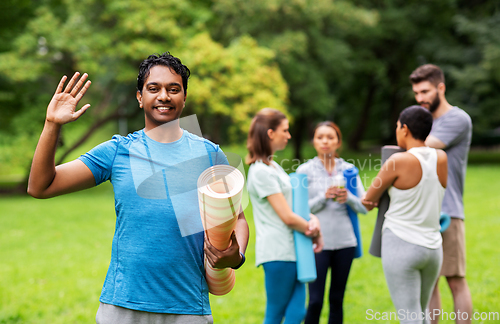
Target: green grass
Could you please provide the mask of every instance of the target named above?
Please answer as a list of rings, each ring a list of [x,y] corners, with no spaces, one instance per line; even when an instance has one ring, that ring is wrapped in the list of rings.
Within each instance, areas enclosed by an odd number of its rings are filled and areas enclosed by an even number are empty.
[[[0,324],[15,323],[93,323],[98,304],[98,299],[109,261],[111,244],[115,221],[112,189],[108,183],[90,190],[46,200],[37,200],[24,196],[0,197]],[[500,200],[496,197],[500,189],[500,167],[473,165],[468,168],[465,199],[468,279],[476,312],[499,312],[500,268],[499,248],[497,236],[500,231]],[[398,323],[394,321],[366,321],[366,313],[369,308],[376,312],[395,312],[386,286],[380,260],[367,254],[375,220],[375,211],[360,219],[365,256],[354,261],[345,298],[345,323]],[[237,271],[237,282],[233,291],[226,296],[218,297],[211,296],[212,310],[216,324],[253,324],[262,322],[265,308],[265,296],[263,270],[254,266],[255,258],[254,252],[255,236],[251,208],[245,211],[251,232],[246,265]],[[448,312],[454,311],[450,292],[443,279],[440,284],[444,310]],[[326,323],[327,306],[322,313],[322,323]],[[375,174],[374,170],[365,172],[371,179]]]

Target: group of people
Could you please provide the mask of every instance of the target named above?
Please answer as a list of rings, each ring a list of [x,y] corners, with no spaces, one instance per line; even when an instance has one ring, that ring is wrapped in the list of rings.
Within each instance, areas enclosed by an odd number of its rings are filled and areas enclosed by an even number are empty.
[[[279,323],[285,318],[285,323],[301,323],[305,316],[305,323],[319,323],[323,301],[326,278],[329,268],[331,268],[330,313],[330,323],[341,323],[343,316],[342,305],[344,293],[357,242],[351,221],[347,213],[346,203],[358,213],[367,213],[360,198],[365,193],[358,174],[357,178],[359,190],[357,196],[343,188],[331,186],[331,179],[338,174],[343,175],[343,171],[354,166],[339,157],[337,151],[342,143],[341,132],[337,125],[332,122],[319,123],[314,132],[313,144],[318,156],[299,166],[296,172],[306,174],[308,179],[309,205],[312,213],[309,228],[321,228],[321,232],[309,232],[304,219],[292,212],[291,195],[292,187],[289,176],[273,158],[275,152],[284,149],[291,136],[288,130],[289,122],[283,113],[275,109],[263,108],[254,119],[250,127],[247,146],[249,152],[246,163],[250,164],[247,183],[250,199],[252,203],[256,232],[256,265],[264,267],[267,302],[264,324]],[[317,279],[309,285],[309,308],[305,310],[306,291],[305,284],[298,281],[296,270],[296,260],[293,236],[293,230],[298,230],[312,237],[316,253],[315,257],[317,274]],[[305,223],[303,228],[297,228],[295,222]]]
[[[273,159],[274,153],[285,148],[290,137],[288,120],[282,112],[269,108],[261,109],[252,120],[247,142],[249,167],[247,186],[252,205],[256,232],[255,263],[264,269],[267,301],[264,323],[319,323],[328,271],[330,270],[329,323],[343,323],[343,300],[357,242],[346,205],[361,215],[376,207],[383,192],[387,189],[392,202],[385,216],[382,237],[382,264],[395,309],[421,313],[427,309],[441,308],[437,280],[440,273],[447,278],[458,311],[472,313],[472,304],[465,276],[465,249],[462,198],[467,157],[471,136],[471,120],[464,111],[446,102],[443,73],[436,65],[423,65],[413,72],[410,77],[418,106],[411,106],[401,111],[396,128],[397,143],[407,152],[395,154],[386,162],[366,192],[358,174],[356,194],[334,184],[331,180],[353,166],[337,154],[342,144],[342,133],[335,123],[328,121],[319,123],[314,131],[312,143],[318,155],[300,166],[296,172],[307,175],[311,220],[306,220],[292,211],[292,187],[288,173]],[[125,136],[115,136],[73,161],[57,166],[53,162],[61,126],[79,118],[91,105],[76,108],[91,84],[86,75],[75,74],[65,86],[67,77],[62,78],[48,107],[45,124],[34,155],[27,192],[37,198],[48,198],[92,187],[109,180],[114,185],[116,222],[111,259],[101,295],[96,320],[98,324],[121,323],[213,323],[204,271],[204,258],[215,268],[240,268],[244,262],[249,233],[244,213],[240,213],[229,247],[222,251],[215,248],[204,234],[197,206],[196,179],[209,166],[228,163],[219,146],[180,128],[179,120],[187,97],[187,85],[190,71],[180,60],[168,53],[151,55],[140,64],[136,96],[140,108],[144,110],[145,128]],[[308,285],[309,303],[306,309],[306,286],[297,279],[294,230],[312,238],[318,279]],[[441,210],[453,217],[450,227],[441,237],[439,220]],[[402,323],[423,323],[422,319],[414,320],[400,319]],[[190,224],[190,233],[186,234],[181,224]]]

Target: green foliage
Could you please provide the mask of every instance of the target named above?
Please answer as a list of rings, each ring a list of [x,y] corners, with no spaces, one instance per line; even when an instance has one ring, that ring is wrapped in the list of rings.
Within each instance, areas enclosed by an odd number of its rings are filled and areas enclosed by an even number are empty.
[[[500,13],[497,9],[492,15],[488,15],[486,19],[472,14],[466,15],[457,15],[454,20],[458,33],[476,46],[468,49],[468,59],[463,61],[463,68],[449,67],[451,77],[456,80],[455,87],[451,89],[450,94],[455,99],[466,107],[470,107],[469,111],[474,122],[474,127],[477,135],[484,136],[493,128],[500,126],[500,112],[498,108],[498,94],[500,90]]]
[[[87,72],[93,84],[83,100],[92,104],[87,114],[75,123],[65,126],[60,149],[69,149],[74,142],[100,121],[106,119],[115,120],[121,116],[130,115],[129,131],[144,127],[143,120],[132,112],[139,112],[135,96],[136,79],[140,62],[150,54],[168,51],[179,57],[193,72],[185,115],[194,112],[202,122],[202,130],[211,138],[225,142],[241,141],[248,129],[250,117],[262,107],[271,106],[285,111],[288,92],[272,51],[260,46],[249,36],[243,36],[235,39],[226,47],[214,41],[206,31],[206,22],[212,15],[209,9],[190,1],[154,0],[147,3],[137,0],[123,1],[119,0],[53,1],[42,1],[33,9],[34,15],[13,39],[9,50],[0,53],[0,82],[7,84],[7,90],[0,93],[1,123],[9,126],[0,128],[1,146],[10,146],[9,150],[0,152],[0,164],[9,162],[28,165],[43,124],[45,109],[62,74],[71,75],[76,71]]]
[[[352,149],[361,149],[361,141],[368,138],[373,139],[376,145],[394,142],[393,126],[400,111],[414,102],[407,76],[421,63],[436,63],[444,69],[447,79],[449,102],[463,108],[470,113],[479,130],[490,130],[500,125],[498,109],[494,109],[498,100],[498,61],[500,44],[498,26],[499,4],[493,1],[471,2],[453,0],[441,1],[406,1],[394,0],[372,1],[359,0],[355,1],[241,1],[213,0],[213,9],[216,14],[212,23],[211,32],[215,39],[227,42],[240,35],[249,34],[262,44],[275,50],[281,71],[290,88],[290,110],[298,124],[293,126],[297,149],[308,134],[304,130],[311,129],[314,122],[331,118],[340,125],[345,134],[346,142]]]
[[[277,67],[274,63],[274,53],[268,49],[259,47],[253,39],[247,36],[243,36],[231,42],[225,51],[222,45],[213,41],[207,33],[195,35],[187,44],[187,49],[182,54],[183,60],[189,63],[193,76],[190,82],[190,88],[186,105],[186,111],[196,113],[199,117],[203,131],[207,132],[217,142],[236,143],[235,139],[240,141],[248,132],[250,121],[258,110],[267,106],[286,111],[285,103],[287,99],[287,87]],[[220,133],[225,122],[227,129],[223,134],[229,137],[223,140]]]
[[[213,6],[217,19],[213,20],[212,34],[215,39],[227,43],[240,35],[249,34],[261,44],[272,49],[276,52],[278,64],[290,90],[289,111],[299,123],[294,128],[300,144],[301,133],[307,122],[320,118],[331,117],[337,105],[339,84],[346,82],[353,70],[354,49],[347,41],[347,36],[363,32],[367,28],[372,28],[378,23],[378,14],[374,11],[358,7],[347,1],[311,1],[303,0],[287,1],[283,0],[269,1],[262,0],[252,1],[239,1],[215,0]]]

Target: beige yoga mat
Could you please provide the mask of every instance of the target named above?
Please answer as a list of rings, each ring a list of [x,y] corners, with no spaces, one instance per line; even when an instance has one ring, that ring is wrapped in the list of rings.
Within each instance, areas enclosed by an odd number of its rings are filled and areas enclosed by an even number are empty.
[[[204,171],[198,178],[198,191],[200,214],[205,232],[211,244],[219,250],[224,250],[229,247],[231,234],[236,226],[238,216],[241,212],[242,195],[245,183],[244,175],[237,169],[228,165],[216,165]],[[232,268],[218,269],[212,268],[205,258],[205,262],[206,278],[209,290],[214,295],[224,295],[231,291],[235,284],[235,272]]]

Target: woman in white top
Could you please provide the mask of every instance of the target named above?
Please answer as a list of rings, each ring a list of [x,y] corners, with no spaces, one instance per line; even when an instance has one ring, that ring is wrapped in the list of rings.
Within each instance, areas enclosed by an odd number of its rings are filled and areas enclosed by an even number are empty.
[[[329,313],[328,324],[343,323],[343,300],[346,286],[357,243],[352,223],[349,217],[347,209],[347,204],[357,213],[368,213],[360,199],[365,193],[360,177],[356,176],[358,193],[353,195],[345,188],[332,187],[332,181],[337,177],[344,179],[344,171],[355,166],[345,161],[337,154],[342,144],[342,134],[338,126],[330,121],[325,121],[318,124],[314,130],[313,145],[317,152],[317,156],[298,167],[297,172],[307,174],[309,194],[309,206],[311,210],[318,218],[321,225],[324,241],[323,251],[315,255],[317,275],[316,281],[309,283],[309,302],[305,324],[318,324],[320,319],[324,296],[325,286],[328,270],[330,269]]]
[[[392,300],[397,310],[398,317],[401,323],[427,323],[430,318],[425,316],[432,291],[439,274],[442,261],[442,243],[439,220],[442,202],[447,181],[447,157],[444,151],[426,147],[425,141],[432,127],[432,116],[428,110],[419,106],[411,106],[402,111],[397,122],[396,135],[398,145],[407,151],[392,155],[384,164],[368,190],[363,202],[367,209],[373,208],[387,187],[390,198],[389,208],[385,215],[382,239],[382,260],[384,272]]]
[[[311,214],[311,220],[307,221],[292,211],[292,188],[289,176],[277,162],[273,161],[274,153],[285,148],[290,137],[289,124],[285,115],[276,109],[264,108],[258,112],[252,121],[248,137],[247,146],[249,152],[245,163],[250,164],[247,180],[248,191],[253,208],[253,214],[256,230],[256,266],[263,265],[264,270],[267,302],[264,324],[280,324],[285,317],[285,324],[301,323],[305,315],[305,302],[306,294],[305,285],[297,280],[295,247],[293,235],[293,230],[299,231],[312,238],[315,248],[315,252],[320,252],[323,246],[319,222],[315,216]]]

